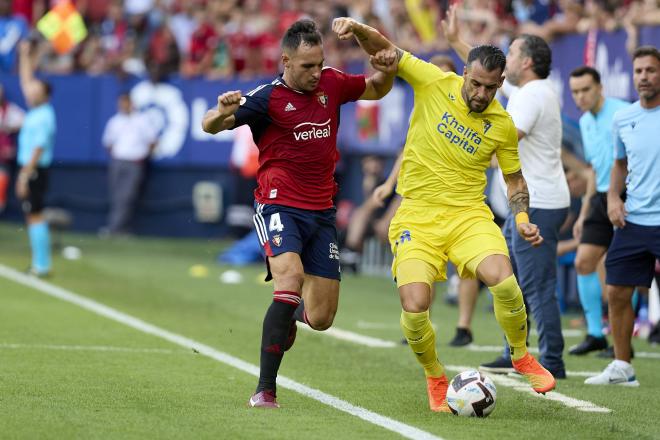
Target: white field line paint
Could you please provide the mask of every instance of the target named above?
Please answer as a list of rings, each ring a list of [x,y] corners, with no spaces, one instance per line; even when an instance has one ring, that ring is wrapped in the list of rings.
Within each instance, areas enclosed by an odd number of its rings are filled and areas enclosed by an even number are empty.
[[[503,351],[503,346],[482,345],[470,344],[464,347],[471,351],[484,352],[498,352],[498,353]],[[638,358],[656,359],[660,359],[660,352],[635,352],[635,357]],[[537,354],[540,350],[536,347],[528,347],[529,352]]]
[[[591,377],[599,374],[603,371],[568,371],[567,369],[566,373],[568,376],[575,377]]]
[[[490,374],[488,375],[496,384],[512,388],[516,391],[522,392],[537,397],[542,397],[548,400],[556,401],[568,407],[573,408],[579,411],[588,412],[610,413],[612,410],[608,408],[598,406],[591,402],[577,399],[570,397],[554,391],[547,393],[544,395],[537,393],[530,387],[529,383],[518,380],[511,377],[499,374]],[[473,370],[476,368],[464,366],[445,365],[445,368],[454,371],[459,371]]]
[[[397,323],[383,323],[371,322],[359,320],[356,324],[357,327],[363,329],[400,329],[400,325]]]
[[[255,376],[259,377],[259,367],[186,337],[163,329],[105,305],[51,284],[24,274],[0,264],[0,275],[12,281],[35,289],[45,294],[79,306],[92,312],[143,332],[163,339],[185,348],[195,350],[201,354]],[[283,376],[278,376],[278,383],[281,387],[286,388],[390,431],[397,433],[406,438],[426,440],[442,440],[441,438],[425,431],[373,412],[313,388],[301,384]]]
[[[300,325],[299,328],[320,334],[372,347],[380,347],[389,348],[400,345],[390,341],[369,337],[352,332],[331,327],[330,329],[320,332],[315,331],[306,325]],[[501,352],[504,346],[482,346],[470,344],[464,347],[472,351],[485,352]],[[588,372],[590,371],[566,371],[567,375],[578,377],[590,377],[599,374],[601,371]],[[538,348],[530,346],[529,351],[533,353],[538,353]],[[654,355],[657,353],[645,353]],[[358,321],[363,323],[366,321]],[[465,369],[471,369],[467,367]]]
[[[654,352],[635,352],[635,357],[641,358],[660,359],[660,353]]]
[[[188,351],[180,350],[163,349],[155,348],[138,348],[111,346],[74,345],[60,345],[38,344],[26,344],[4,343],[0,343],[0,349],[36,349],[55,350],[78,351],[90,351],[113,352],[142,353],[182,354],[188,354]]]
[[[565,337],[584,337],[585,333],[585,331],[584,330],[576,329],[563,329],[561,334]],[[530,335],[534,336],[538,336],[538,331],[534,328],[530,330]]]
[[[471,351],[482,352],[503,352],[504,346],[502,345],[497,346],[489,345],[482,345],[470,344],[464,347]],[[538,347],[528,347],[528,351],[531,353],[538,353]]]
[[[388,323],[381,323],[358,320],[356,323],[356,327],[363,329],[396,329],[400,330],[400,324],[396,321]],[[432,327],[436,330],[439,329],[435,323],[431,323]]]
[[[321,332],[317,332],[306,325],[300,325],[299,328],[317,333],[318,334],[324,335],[370,347],[381,348],[392,348],[397,346],[398,344],[392,341],[389,341],[367,336],[334,327],[328,329]]]
[[[387,323],[373,322],[358,320],[356,324],[357,327],[363,329],[399,329],[400,327],[398,323]],[[579,337],[584,336],[584,331],[577,329],[564,329],[561,334],[565,337]],[[532,329],[529,333],[533,336],[538,336],[538,333],[536,329]]]

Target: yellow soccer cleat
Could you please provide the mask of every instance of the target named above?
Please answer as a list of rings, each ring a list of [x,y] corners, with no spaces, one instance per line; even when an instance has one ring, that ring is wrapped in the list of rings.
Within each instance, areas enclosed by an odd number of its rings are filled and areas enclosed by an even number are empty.
[[[451,411],[446,400],[446,396],[449,383],[447,377],[444,375],[440,377],[427,377],[427,389],[430,409],[435,412],[443,412],[450,413]]]
[[[556,381],[552,374],[539,363],[531,354],[527,353],[524,357],[517,361],[512,361],[515,370],[524,376],[528,379],[533,389],[538,393],[544,394],[554,389],[556,385]]]

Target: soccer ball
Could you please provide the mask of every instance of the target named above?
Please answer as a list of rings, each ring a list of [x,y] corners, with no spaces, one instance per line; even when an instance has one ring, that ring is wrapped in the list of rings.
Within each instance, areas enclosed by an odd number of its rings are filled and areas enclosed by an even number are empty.
[[[450,381],[446,399],[449,407],[453,414],[461,416],[472,417],[486,417],[495,409],[496,395],[496,388],[493,382],[490,378],[475,370],[461,372]]]

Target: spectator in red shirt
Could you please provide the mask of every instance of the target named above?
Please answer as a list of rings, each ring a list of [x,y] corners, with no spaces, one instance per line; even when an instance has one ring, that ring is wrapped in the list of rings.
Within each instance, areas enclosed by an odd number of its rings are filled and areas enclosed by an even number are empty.
[[[167,24],[162,24],[153,32],[149,41],[145,61],[146,66],[152,81],[158,82],[179,70],[180,57],[175,38]]]
[[[188,53],[183,63],[181,71],[182,76],[187,77],[193,77],[201,75],[207,72],[210,68],[212,64],[214,51],[214,46],[217,40],[218,36],[215,30],[215,26],[205,14],[205,10],[196,10],[200,25],[194,32],[191,37]]]

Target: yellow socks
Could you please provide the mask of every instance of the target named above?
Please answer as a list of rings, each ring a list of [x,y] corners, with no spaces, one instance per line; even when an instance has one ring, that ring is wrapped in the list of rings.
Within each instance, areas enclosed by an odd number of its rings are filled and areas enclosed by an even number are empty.
[[[494,302],[494,309],[496,318],[505,333],[508,342],[511,349],[511,354],[512,360],[516,361],[522,358],[527,352],[526,344],[527,332],[527,316],[522,294],[521,290],[517,283],[516,278],[512,275],[500,283],[489,288],[493,296]]]
[[[423,367],[427,377],[441,377],[444,373],[444,366],[438,361],[435,344],[435,333],[430,321],[428,311],[417,313],[406,312],[402,310],[400,322],[403,333],[407,340],[410,347],[415,354],[418,361]]]

